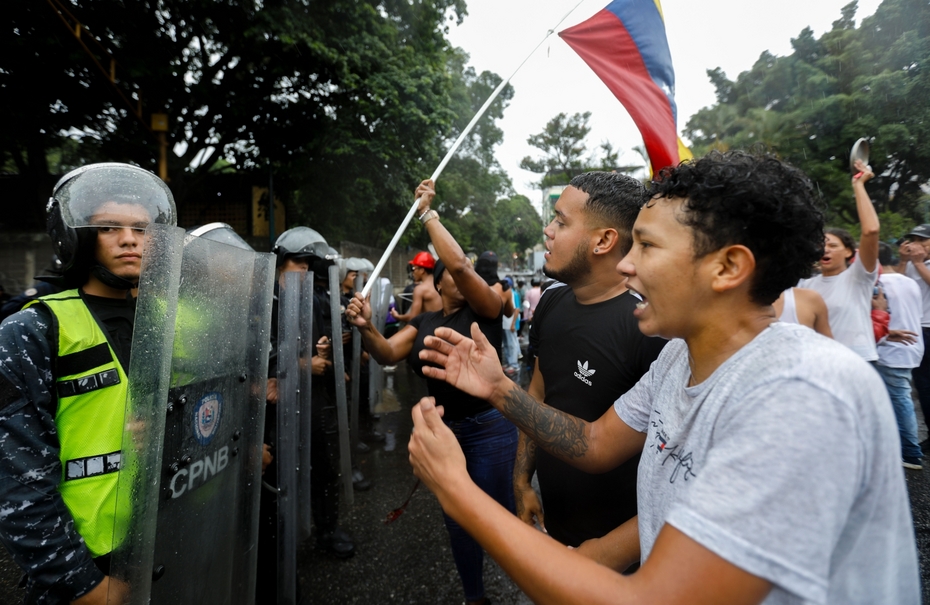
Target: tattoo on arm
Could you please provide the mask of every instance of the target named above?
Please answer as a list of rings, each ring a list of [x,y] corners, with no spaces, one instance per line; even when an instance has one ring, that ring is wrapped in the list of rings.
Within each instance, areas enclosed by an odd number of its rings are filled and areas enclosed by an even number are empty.
[[[564,413],[537,401],[527,393],[515,385],[507,395],[501,411],[534,441],[541,447],[556,457],[568,461],[585,456],[588,449],[588,440],[585,434],[586,422],[580,419]]]
[[[524,481],[528,483],[531,481],[536,469],[536,443],[521,431],[519,435],[513,474],[514,484]]]

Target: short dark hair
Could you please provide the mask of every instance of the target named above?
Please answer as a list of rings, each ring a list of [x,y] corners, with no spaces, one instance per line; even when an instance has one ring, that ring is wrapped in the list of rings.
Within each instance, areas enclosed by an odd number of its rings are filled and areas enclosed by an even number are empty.
[[[880,264],[884,266],[890,266],[895,264],[894,251],[892,247],[885,242],[879,242],[879,248],[878,259]]]
[[[651,197],[684,198],[680,221],[694,231],[694,256],[699,258],[729,245],[744,245],[753,253],[756,265],[750,288],[750,298],[757,304],[768,305],[775,301],[780,293],[810,275],[814,263],[824,255],[823,214],[810,181],[801,171],[766,153],[735,151],[723,153],[713,151],[705,157],[663,169],[651,184]]]
[[[621,250],[625,255],[632,246],[631,231],[643,203],[647,200],[645,187],[641,182],[627,175],[609,172],[594,171],[577,175],[571,179],[570,186],[587,194],[588,198],[585,205],[585,210],[590,218],[604,226],[616,228],[621,238]]]
[[[845,248],[849,249],[852,253],[849,257],[845,259],[847,266],[848,266],[851,260],[856,254],[857,244],[854,238],[847,230],[840,228],[826,228],[823,233],[833,235],[839,239]]]

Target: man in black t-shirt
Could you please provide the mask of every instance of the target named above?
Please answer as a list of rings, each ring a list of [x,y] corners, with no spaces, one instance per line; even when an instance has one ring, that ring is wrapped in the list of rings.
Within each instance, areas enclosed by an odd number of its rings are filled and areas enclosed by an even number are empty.
[[[529,393],[539,400],[587,421],[595,421],[644,375],[666,341],[645,336],[640,332],[632,312],[638,300],[625,289],[625,278],[618,274],[615,267],[631,247],[631,228],[644,201],[644,188],[636,179],[614,173],[592,172],[575,177],[556,203],[554,220],[545,229],[547,251],[544,273],[561,282],[547,289],[536,308],[530,333],[530,345],[538,354]],[[518,516],[530,525],[537,521],[556,539],[568,545],[581,548],[584,553],[610,566],[609,539],[598,540],[636,516],[636,476],[638,457],[603,475],[586,474],[546,453],[521,433],[514,472],[514,484]],[[532,473],[537,472],[545,513],[531,485]]]

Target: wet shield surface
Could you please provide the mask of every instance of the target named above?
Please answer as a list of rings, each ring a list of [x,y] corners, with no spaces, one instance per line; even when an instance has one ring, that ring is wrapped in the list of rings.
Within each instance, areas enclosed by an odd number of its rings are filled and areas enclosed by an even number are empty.
[[[118,497],[119,509],[128,512],[121,520],[112,559],[112,575],[128,587],[127,603],[177,605],[204,603],[253,604],[262,444],[275,258],[188,235],[176,227],[150,226],[137,306],[129,380],[130,386]]]
[[[313,318],[313,273],[285,272],[278,296],[277,374],[278,386],[278,401],[276,405],[276,427],[277,485],[277,601],[279,605],[296,604],[296,564],[298,543],[310,534],[310,502],[311,386]]]

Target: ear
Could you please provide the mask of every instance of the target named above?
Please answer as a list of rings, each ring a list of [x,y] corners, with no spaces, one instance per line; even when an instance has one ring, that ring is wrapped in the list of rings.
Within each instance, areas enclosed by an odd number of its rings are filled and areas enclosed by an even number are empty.
[[[710,254],[712,280],[711,286],[714,291],[720,293],[739,288],[749,286],[756,267],[756,262],[753,254],[745,245],[730,245]]]
[[[621,239],[617,229],[612,228],[605,228],[597,229],[592,232],[592,250],[596,249],[598,255],[605,254],[609,254],[619,249]]]

